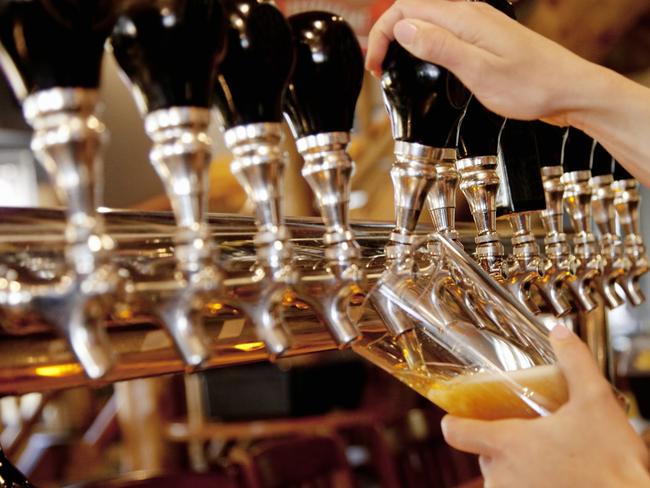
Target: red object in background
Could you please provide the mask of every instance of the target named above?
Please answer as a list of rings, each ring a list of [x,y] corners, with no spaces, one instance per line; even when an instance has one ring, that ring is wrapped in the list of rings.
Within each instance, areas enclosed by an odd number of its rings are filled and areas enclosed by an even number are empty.
[[[365,52],[367,45],[367,39],[371,28],[375,21],[393,2],[392,0],[276,0],[278,6],[286,16],[288,16],[303,12],[316,10],[330,12],[339,15],[349,23],[356,33],[360,43]]]

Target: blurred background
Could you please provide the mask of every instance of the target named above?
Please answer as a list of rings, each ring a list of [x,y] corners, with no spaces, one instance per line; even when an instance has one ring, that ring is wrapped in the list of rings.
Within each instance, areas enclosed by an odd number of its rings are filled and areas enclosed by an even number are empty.
[[[344,352],[268,364],[238,367],[196,375],[130,381],[94,390],[81,389],[0,399],[1,442],[7,452],[39,486],[60,486],[63,482],[102,477],[135,470],[154,472],[185,464],[200,472],[229,460],[244,465],[255,461],[255,452],[290,453],[292,471],[320,456],[334,461],[322,468],[348,479],[336,452],[345,456],[361,486],[453,486],[478,474],[475,460],[444,447],[438,425],[441,413],[390,377]],[[521,22],[583,56],[650,86],[650,0],[521,0],[517,5]],[[141,117],[110,55],[105,57],[102,86],[105,122],[112,138],[105,155],[103,204],[107,207],[158,210],[170,208],[158,179],[148,161],[150,142],[144,131]],[[356,163],[351,206],[354,220],[391,220],[393,216],[392,188],[389,177],[393,143],[377,80],[367,75],[358,105],[351,153]],[[29,150],[30,131],[4,80],[0,80],[0,206],[57,206],[56,198]],[[285,0],[278,3],[287,15],[307,10],[328,10],[342,15],[355,28],[363,44],[374,19],[391,3],[385,0]],[[215,160],[211,169],[210,211],[249,214],[252,210],[229,168],[229,157],[218,130],[213,130]],[[285,203],[288,216],[317,216],[311,193],[299,173],[302,164],[287,130],[286,147],[290,162],[286,173]],[[614,344],[622,358],[630,351],[632,335],[650,334],[650,310],[647,305],[634,310],[623,307],[610,315]],[[285,446],[278,440],[293,432],[309,433],[313,438],[310,444]],[[641,212],[646,242],[650,242],[650,192],[646,188]],[[268,452],[258,446],[266,436],[277,442]],[[650,297],[650,280],[646,279],[644,290]]]

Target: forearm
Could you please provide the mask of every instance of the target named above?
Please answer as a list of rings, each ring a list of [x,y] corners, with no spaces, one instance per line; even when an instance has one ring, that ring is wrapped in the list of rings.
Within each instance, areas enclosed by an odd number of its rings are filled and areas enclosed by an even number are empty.
[[[595,65],[590,65],[586,74],[591,82],[580,86],[580,92],[572,95],[579,99],[576,107],[569,111],[567,119],[570,124],[584,131],[597,140],[632,174],[646,186],[650,186],[650,89],[636,83],[608,69]]]

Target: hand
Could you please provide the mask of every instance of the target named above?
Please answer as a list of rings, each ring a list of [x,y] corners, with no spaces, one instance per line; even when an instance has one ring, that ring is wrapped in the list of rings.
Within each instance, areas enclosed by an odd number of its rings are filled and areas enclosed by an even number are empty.
[[[557,326],[551,334],[551,341],[557,356],[558,364],[566,378],[569,390],[569,401],[551,416],[529,420],[481,421],[448,416],[443,419],[442,427],[445,438],[450,445],[460,450],[477,454],[485,480],[485,487],[538,487],[569,488],[590,487],[635,488],[650,487],[650,477],[648,473],[648,451],[627,420],[608,383],[601,375],[587,347],[572,333],[562,326]]]
[[[366,65],[369,70],[379,75],[388,44],[395,39],[416,57],[447,67],[472,91],[485,106],[505,117],[530,120],[543,119],[561,125],[568,125],[570,113],[581,110],[589,91],[584,88],[595,77],[606,76],[598,70],[607,71],[581,58],[555,43],[533,32],[485,3],[442,0],[397,0],[380,18],[371,30]]]

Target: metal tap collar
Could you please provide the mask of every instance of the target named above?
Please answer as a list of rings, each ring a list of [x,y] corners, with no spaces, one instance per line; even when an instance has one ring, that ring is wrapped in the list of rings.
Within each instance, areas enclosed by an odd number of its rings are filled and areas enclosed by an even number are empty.
[[[161,130],[183,126],[195,126],[205,128],[210,124],[210,110],[202,107],[171,107],[150,112],[145,118],[145,131],[152,137]]]
[[[497,156],[483,156],[481,157],[474,157],[462,159],[456,161],[456,167],[461,176],[470,171],[474,171],[484,169],[488,170],[492,170],[496,168],[498,164],[498,160]]]
[[[633,179],[626,179],[624,180],[620,180],[612,182],[612,187],[615,191],[620,192],[624,192],[632,190],[638,190],[638,184],[637,180]]]
[[[252,140],[264,138],[264,139],[271,138],[281,141],[283,136],[282,127],[281,123],[265,122],[261,123],[257,123],[238,125],[223,132],[226,146],[230,149],[243,142],[248,142]]]
[[[610,187],[614,181],[612,173],[607,175],[593,176],[590,180],[590,184],[594,189],[598,189],[606,187]]]
[[[561,178],[561,182],[566,185],[577,184],[584,183],[589,181],[591,177],[591,173],[588,169],[583,171],[576,171],[563,174]]]
[[[346,132],[331,132],[327,133],[322,133],[309,135],[296,140],[296,144],[297,150],[301,153],[308,152],[312,150],[335,146],[346,146],[350,141],[350,134]]]
[[[397,157],[401,157],[416,160],[448,162],[454,162],[456,159],[456,149],[452,148],[436,148],[416,143],[398,140],[399,141],[395,141],[394,153]]]
[[[38,130],[38,118],[46,115],[64,111],[74,111],[82,113],[92,113],[96,110],[99,100],[99,95],[98,90],[94,89],[76,88],[58,88],[58,87],[37,92],[27,97],[23,103],[23,113],[26,120]]]
[[[561,165],[556,165],[558,166],[545,166],[541,168],[541,171],[543,178],[552,178],[561,177],[564,173],[563,169]]]

